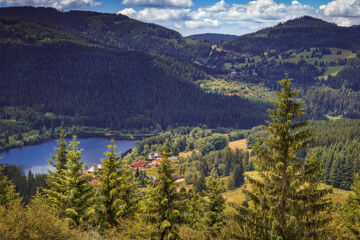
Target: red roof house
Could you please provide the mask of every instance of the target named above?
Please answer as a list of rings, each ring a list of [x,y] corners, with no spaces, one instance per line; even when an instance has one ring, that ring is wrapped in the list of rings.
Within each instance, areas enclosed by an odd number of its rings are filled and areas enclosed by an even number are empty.
[[[143,161],[139,161],[137,162],[136,162],[132,164],[131,165],[132,168],[143,168],[147,166],[147,163]]]
[[[90,182],[91,185],[95,185],[99,183],[99,180],[95,179],[92,179]]]

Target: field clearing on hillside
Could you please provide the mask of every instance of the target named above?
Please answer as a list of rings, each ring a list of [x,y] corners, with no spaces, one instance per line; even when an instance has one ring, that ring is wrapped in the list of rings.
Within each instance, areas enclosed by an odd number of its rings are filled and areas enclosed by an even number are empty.
[[[331,121],[335,121],[341,119],[342,119],[343,116],[342,115],[336,116],[334,116],[326,115],[326,118]]]
[[[177,156],[184,158],[191,156],[191,155],[193,151],[188,151],[190,152],[183,152],[179,153],[179,155]]]
[[[333,205],[343,204],[348,196],[352,191],[348,191],[331,187],[331,186],[325,184],[321,184],[320,187],[323,188],[331,188],[334,190],[329,195],[333,203]],[[225,198],[227,202],[235,203],[240,204],[245,200],[245,196],[243,192],[242,191],[245,187],[249,188],[245,181],[245,185],[237,189],[226,191],[223,195]],[[255,171],[251,171],[249,172],[245,172],[245,174],[255,179],[259,179],[259,174]],[[226,183],[227,183],[229,177],[223,177],[225,178],[221,178],[225,184]],[[226,210],[231,211],[232,209],[229,205]]]
[[[328,66],[326,72],[325,70],[324,76],[333,75],[331,76],[336,76],[339,72],[345,68],[345,66]]]
[[[234,150],[238,149],[247,150],[247,139],[242,139],[238,140],[229,142],[228,146],[229,146],[230,149]]]

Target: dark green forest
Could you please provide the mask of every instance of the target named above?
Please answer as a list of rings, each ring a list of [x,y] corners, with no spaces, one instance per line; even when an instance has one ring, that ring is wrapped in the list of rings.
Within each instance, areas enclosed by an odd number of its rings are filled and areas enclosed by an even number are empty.
[[[194,65],[165,56],[160,56],[138,51],[125,51],[92,44],[82,38],[78,38],[72,34],[50,29],[34,23],[8,18],[2,18],[2,26],[3,41],[0,47],[1,56],[7,56],[0,59],[1,97],[0,106],[26,106],[43,113],[49,112],[56,115],[69,116],[73,118],[72,124],[101,127],[115,129],[137,129],[173,125],[189,125],[206,124],[210,126],[234,126],[245,128],[262,122],[266,117],[262,113],[266,106],[262,104],[243,99],[206,94],[201,89],[195,88],[191,82],[197,79],[203,78],[207,75],[202,69]]]

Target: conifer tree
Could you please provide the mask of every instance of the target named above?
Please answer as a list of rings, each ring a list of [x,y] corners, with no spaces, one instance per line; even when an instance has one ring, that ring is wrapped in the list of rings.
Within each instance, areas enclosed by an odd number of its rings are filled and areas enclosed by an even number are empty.
[[[249,207],[236,206],[237,212],[234,216],[240,227],[240,234],[234,235],[240,239],[273,239],[280,240],[315,239],[327,239],[324,236],[329,219],[327,212],[330,202],[325,196],[330,190],[324,189],[319,189],[320,168],[314,154],[307,160],[298,157],[297,153],[305,149],[312,140],[312,131],[307,127],[308,121],[297,121],[303,114],[302,103],[294,99],[299,90],[291,90],[291,79],[287,77],[279,82],[283,88],[277,94],[277,99],[274,103],[276,109],[268,110],[272,121],[267,121],[268,126],[262,126],[268,133],[268,138],[259,138],[259,142],[253,146],[256,156],[255,162],[259,175],[259,180],[245,175],[249,186],[248,190],[243,190],[249,203]]]
[[[65,214],[66,218],[71,226],[78,226],[83,223],[86,218],[87,212],[89,210],[90,200],[93,194],[93,189],[89,182],[90,176],[88,175],[86,176],[82,174],[83,163],[81,160],[81,155],[82,149],[77,148],[79,144],[75,135],[74,135],[72,140],[69,144],[69,149],[66,150],[67,162],[64,180],[61,180],[62,187],[66,188],[65,189],[64,198],[64,206]]]
[[[355,178],[355,179],[351,188],[354,191],[348,197],[342,209],[341,214],[342,219],[345,226],[349,233],[352,235],[353,239],[360,239],[360,175],[356,173]]]
[[[222,194],[226,190],[223,183],[215,172],[212,172],[208,181],[206,194],[207,200],[205,206],[204,223],[207,229],[210,236],[215,238],[217,234],[225,224],[224,212],[225,206],[225,200]]]
[[[97,184],[98,189],[95,208],[97,213],[99,224],[103,227],[110,227],[117,226],[119,218],[130,218],[134,216],[136,208],[136,188],[133,176],[129,168],[120,157],[120,153],[116,152],[117,147],[112,139],[111,143],[108,147],[108,151],[103,154],[107,157],[102,160],[102,169],[98,173],[99,184]]]
[[[202,192],[206,190],[206,181],[204,173],[202,171],[195,174],[193,186],[195,192],[199,193],[201,195],[204,193]]]
[[[54,171],[47,169],[48,173],[48,177],[47,177],[46,181],[48,188],[43,189],[44,193],[46,194],[48,203],[58,214],[63,215],[64,211],[65,192],[66,190],[64,184],[63,186],[63,181],[65,177],[65,173],[67,164],[67,151],[68,147],[65,139],[66,135],[62,129],[59,138],[57,141],[58,147],[54,147],[56,154],[50,157],[54,160],[49,160],[49,164],[55,169]]]
[[[240,162],[235,168],[231,175],[229,180],[228,187],[230,189],[238,188],[239,187],[243,184],[244,184],[244,170],[242,162]]]
[[[204,225],[203,226],[204,210],[205,202],[203,197],[199,196],[201,195],[195,192],[191,193],[191,199],[188,201],[187,206],[186,216],[187,224],[193,229],[201,229]]]
[[[15,192],[15,187],[12,183],[12,182],[8,180],[6,176],[3,176],[3,171],[4,167],[0,165],[0,205],[1,205],[5,206],[9,204],[9,202],[13,201],[19,198],[19,194]],[[0,158],[1,160],[1,156]]]
[[[174,170],[171,163],[167,158],[172,154],[168,152],[167,142],[166,144],[165,142],[162,154],[162,158],[160,165],[157,169],[157,182],[152,182],[151,187],[143,204],[143,216],[145,221],[153,225],[153,230],[152,239],[158,239],[162,240],[166,239],[179,239],[178,230],[179,225],[185,222],[183,194],[177,191],[177,185],[173,176]]]

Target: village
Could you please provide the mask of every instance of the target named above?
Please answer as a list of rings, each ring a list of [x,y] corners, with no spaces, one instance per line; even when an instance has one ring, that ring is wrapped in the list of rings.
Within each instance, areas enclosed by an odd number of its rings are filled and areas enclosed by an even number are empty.
[[[131,164],[131,169],[133,172],[138,171],[146,171],[147,169],[159,167],[162,159],[161,154],[155,152],[150,154],[149,154],[145,161],[138,161]],[[85,168],[82,172],[82,176],[84,176],[91,175],[90,182],[91,185],[95,185],[99,183],[99,181],[97,178],[98,172],[102,171],[103,165],[101,164],[93,164],[89,169]],[[185,180],[183,176],[180,176],[176,174],[172,174],[173,178],[177,181],[174,182],[181,182]],[[148,179],[154,182],[157,182],[156,176],[147,176]],[[168,159],[173,162],[177,160],[179,158],[176,156],[172,156],[168,158]]]

